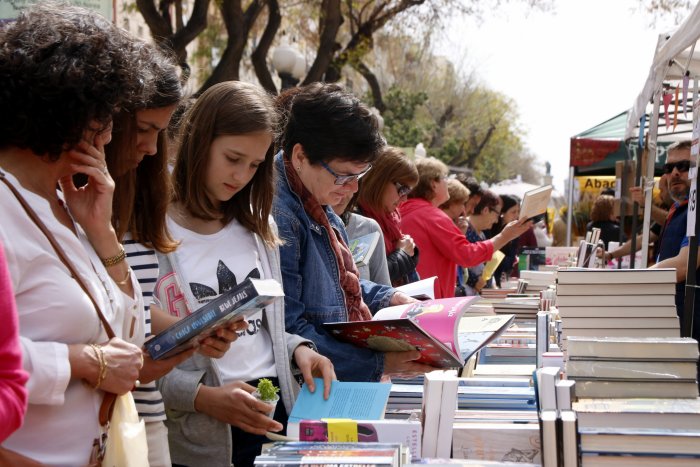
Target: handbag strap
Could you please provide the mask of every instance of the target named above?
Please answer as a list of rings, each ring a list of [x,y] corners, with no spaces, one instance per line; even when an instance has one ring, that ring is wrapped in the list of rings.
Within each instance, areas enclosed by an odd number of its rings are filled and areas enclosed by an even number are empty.
[[[46,237],[60,259],[70,272],[72,276],[91,301],[109,339],[115,338],[115,334],[109,323],[106,319],[86,285],[83,279],[72,264],[68,259],[66,254],[53,235],[17,189],[6,177],[4,172],[0,170],[0,179],[7,185],[29,217]],[[111,417],[111,413],[114,402],[116,398],[115,394],[106,392],[99,412],[99,421],[101,425],[105,425]]]

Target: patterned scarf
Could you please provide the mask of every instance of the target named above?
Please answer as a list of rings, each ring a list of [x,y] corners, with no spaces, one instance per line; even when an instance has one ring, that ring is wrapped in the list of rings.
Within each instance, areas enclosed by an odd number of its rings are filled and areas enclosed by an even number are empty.
[[[330,244],[336,258],[339,271],[340,285],[344,294],[349,321],[372,320],[371,312],[362,299],[359,277],[359,272],[355,264],[349,249],[338,232],[332,228],[324,209],[307,189],[294,169],[290,160],[284,157],[285,171],[291,190],[298,195],[307,214],[315,221],[324,227],[329,234]]]
[[[400,229],[400,221],[401,219],[399,213],[395,210],[390,213],[383,212],[379,212],[360,202],[358,204],[363,214],[377,221],[382,231],[384,239],[386,256],[396,250],[396,242],[400,240],[403,236],[403,235]]]

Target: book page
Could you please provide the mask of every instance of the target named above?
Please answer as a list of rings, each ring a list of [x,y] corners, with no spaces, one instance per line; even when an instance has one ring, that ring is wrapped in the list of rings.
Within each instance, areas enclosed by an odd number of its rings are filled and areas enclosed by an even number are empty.
[[[308,390],[308,386],[304,384],[289,417],[289,422],[298,422],[305,419],[316,420],[323,418],[343,418],[370,420],[383,418],[392,384],[378,383],[366,383],[333,381],[328,401],[323,399],[323,380],[319,378],[314,378],[316,389],[313,394]]]
[[[481,274],[481,278],[486,282],[490,280],[497,268],[505,257],[505,254],[499,250],[495,250],[493,254],[491,259],[485,264]]]
[[[437,275],[432,277],[407,284],[406,284],[395,289],[405,294],[420,300],[433,299],[435,298],[435,283],[437,279]]]
[[[472,304],[479,300],[479,297],[471,296],[469,297],[459,297],[430,300],[392,307],[385,308],[376,313],[372,320],[408,318],[414,321],[425,331],[452,350],[457,355],[459,351],[455,341],[456,339],[458,321]]]
[[[546,212],[551,195],[552,189],[552,185],[547,185],[529,191],[524,194],[521,205],[520,220],[525,219],[530,219]]]

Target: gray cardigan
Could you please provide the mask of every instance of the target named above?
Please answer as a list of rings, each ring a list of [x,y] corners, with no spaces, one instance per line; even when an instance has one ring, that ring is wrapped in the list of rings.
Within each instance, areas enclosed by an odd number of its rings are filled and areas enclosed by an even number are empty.
[[[180,364],[158,382],[158,387],[163,396],[166,410],[168,434],[172,462],[190,466],[206,465],[213,467],[230,467],[232,454],[232,442],[230,426],[211,417],[195,411],[194,402],[199,384],[210,386],[220,386],[222,382],[216,360],[195,353],[193,357]],[[271,336],[277,373],[280,383],[281,399],[287,412],[290,412],[300,388],[293,375],[300,372],[292,360],[294,351],[301,343],[311,343],[306,339],[285,332],[284,302],[280,300],[265,309],[263,324]],[[271,249],[265,247],[264,243],[256,234],[255,238],[264,276],[282,282],[279,253],[277,248]],[[159,255],[160,278],[175,271],[176,277],[183,277],[175,254]],[[196,309],[197,302],[188,287],[180,287],[190,309]]]

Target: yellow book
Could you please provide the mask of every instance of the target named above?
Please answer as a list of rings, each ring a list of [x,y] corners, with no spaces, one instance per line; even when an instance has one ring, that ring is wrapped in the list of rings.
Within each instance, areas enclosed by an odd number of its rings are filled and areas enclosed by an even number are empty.
[[[505,254],[499,250],[495,250],[491,258],[484,266],[481,276],[485,283],[492,277],[495,271],[499,265],[505,257]]]

